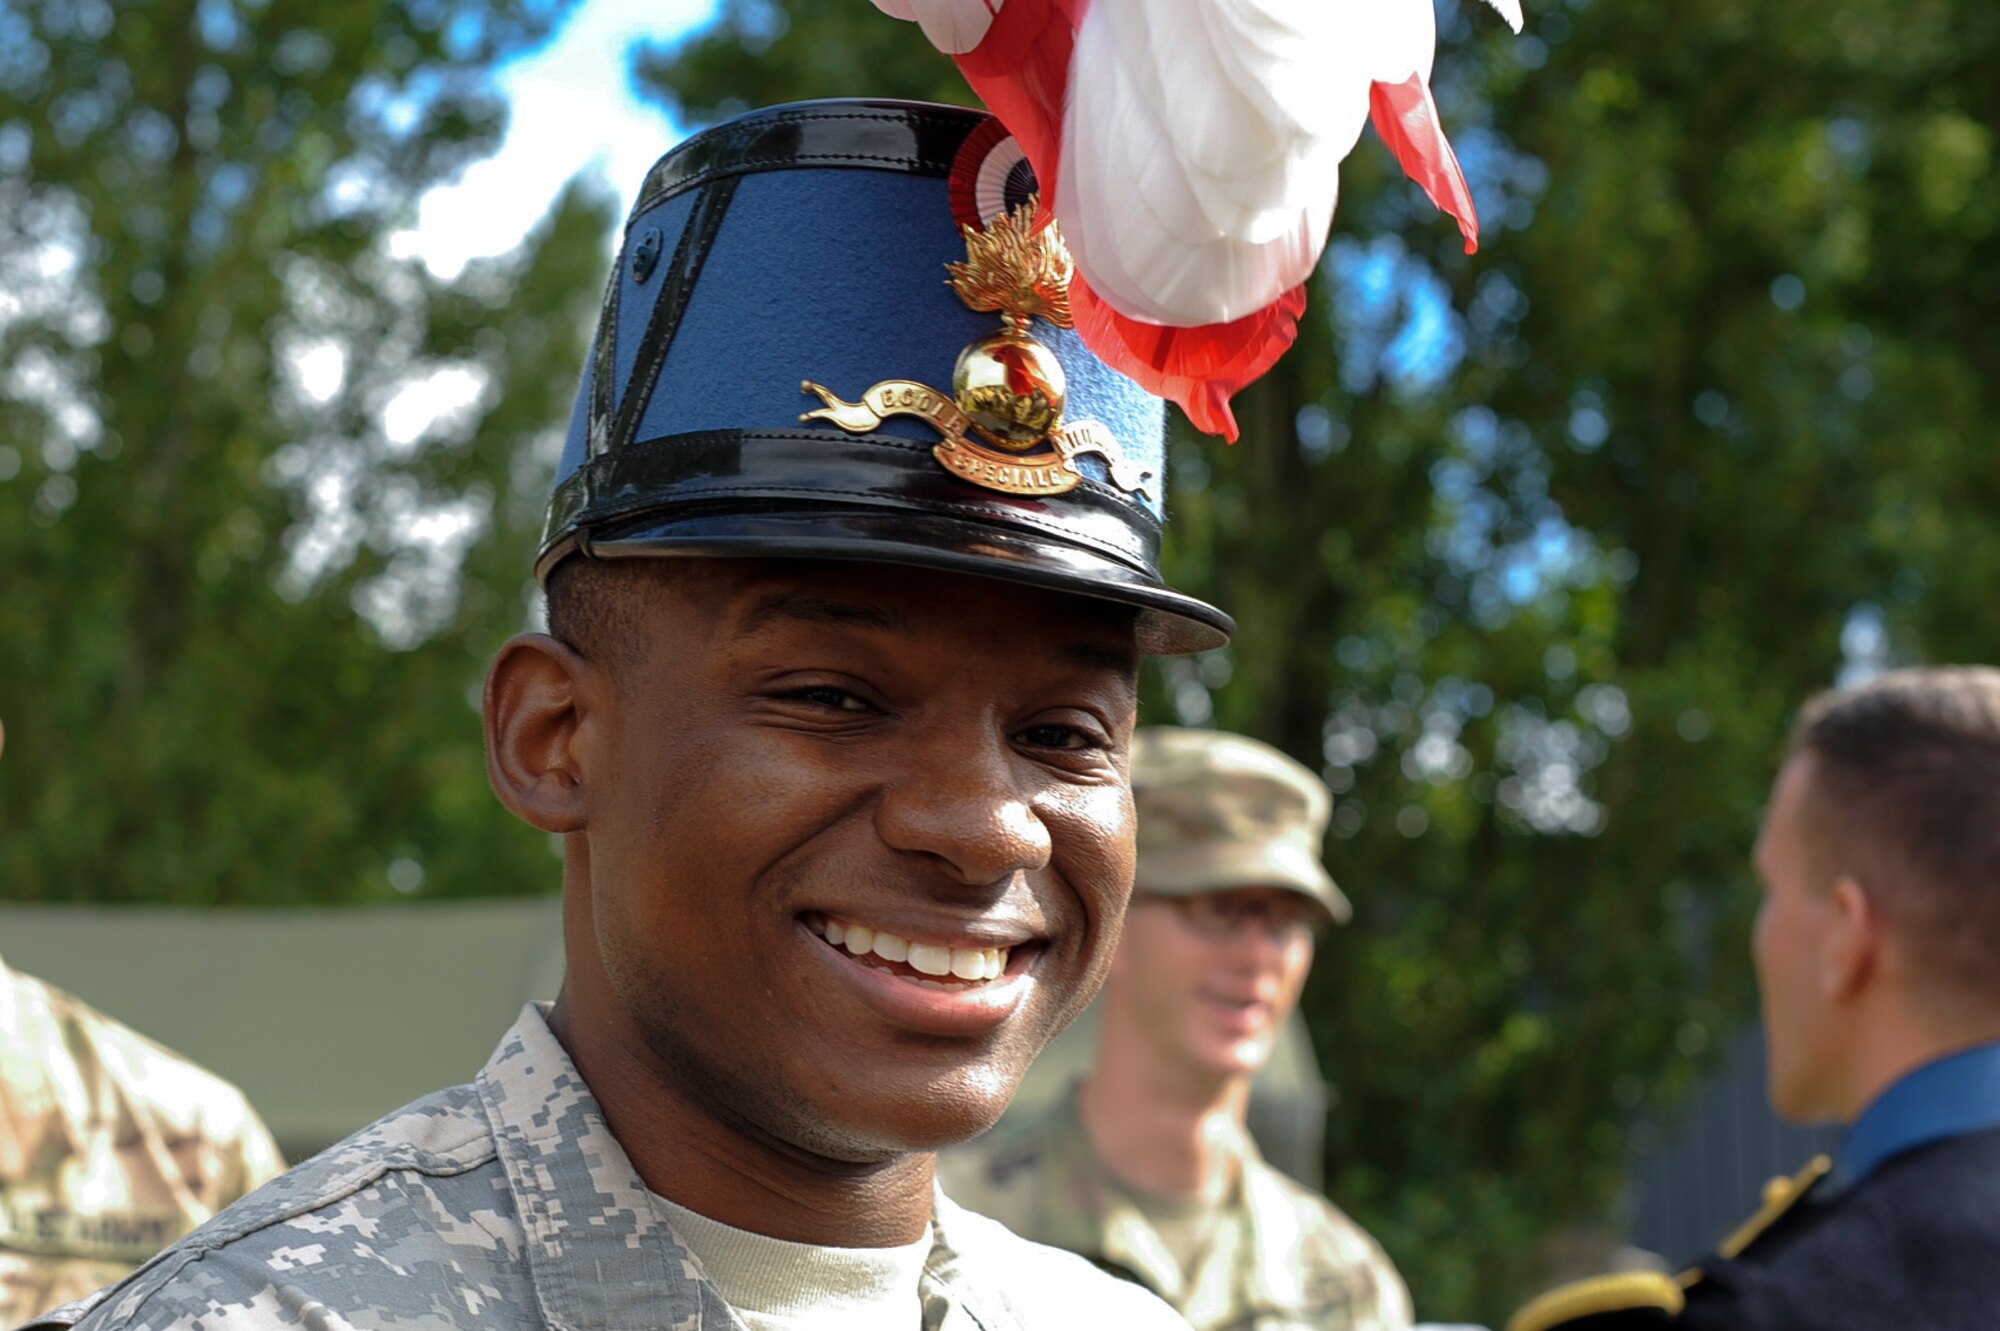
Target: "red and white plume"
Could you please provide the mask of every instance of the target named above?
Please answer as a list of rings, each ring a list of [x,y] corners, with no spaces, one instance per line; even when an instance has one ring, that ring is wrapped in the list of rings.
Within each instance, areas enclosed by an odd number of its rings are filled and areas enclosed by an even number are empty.
[[[932,43],[955,59],[976,93],[1020,143],[1040,181],[1044,212],[1057,218],[1078,266],[1070,301],[1078,329],[1098,356],[1151,390],[1179,402],[1199,428],[1237,438],[1229,397],[1267,370],[1295,339],[1307,282],[1321,258],[1337,196],[1337,169],[1370,118],[1407,173],[1458,223],[1469,253],[1476,247],[1477,220],[1470,191],[1443,131],[1428,86],[1436,40],[1433,0],[872,0],[883,12],[919,23]],[[1523,24],[1518,0],[1489,0],[1517,33]]]

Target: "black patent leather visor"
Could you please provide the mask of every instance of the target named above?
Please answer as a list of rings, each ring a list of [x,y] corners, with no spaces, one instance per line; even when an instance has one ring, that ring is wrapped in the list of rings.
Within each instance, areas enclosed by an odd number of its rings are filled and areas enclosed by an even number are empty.
[[[1225,647],[1234,631],[1234,620],[1217,608],[1172,590],[1115,560],[1057,539],[950,517],[833,506],[793,506],[764,512],[689,506],[621,523],[601,532],[584,532],[547,550],[536,570],[541,581],[562,558],[716,557],[844,560],[902,565],[991,578],[1134,607],[1136,645],[1147,655],[1182,655]]]

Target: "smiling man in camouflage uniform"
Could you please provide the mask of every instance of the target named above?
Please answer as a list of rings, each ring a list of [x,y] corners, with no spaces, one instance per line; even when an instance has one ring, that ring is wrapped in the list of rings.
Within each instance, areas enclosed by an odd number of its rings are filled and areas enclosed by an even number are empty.
[[[1162,1294],[1200,1331],[1404,1331],[1411,1319],[1409,1292],[1379,1245],[1348,1216],[1264,1162],[1244,1126],[1251,1087],[1298,1002],[1321,926],[1350,916],[1350,905],[1319,861],[1331,807],[1329,791],[1312,772],[1267,745],[1237,735],[1193,729],[1149,728],[1139,733],[1131,772],[1140,827],[1135,904],[1104,996],[1100,1057],[1089,1078],[1042,1117],[1005,1127],[945,1160],[946,1187],[955,1198],[1036,1240],[1067,1248]]]
[[[526,1008],[477,1078],[392,1114],[257,1193],[98,1298],[50,1320],[83,1328],[647,1328],[983,1331],[1091,1326],[1160,1331],[1185,1325],[1153,1295],[955,1207],[933,1185],[934,1151],[990,1127],[1042,1047],[1087,1004],[1108,970],[1126,910],[1136,847],[1128,769],[1141,653],[1203,651],[1227,642],[1229,618],[1159,582],[1163,407],[1094,359],[1066,324],[1068,262],[1053,231],[1033,231],[1029,173],[985,168],[1007,140],[982,113],[914,104],[844,101],[756,112],[696,136],[655,165],[634,208],[585,372],[539,559],[551,628],[502,647],[484,692],[489,774],[503,804],[562,843],[566,977],[556,1004]]]

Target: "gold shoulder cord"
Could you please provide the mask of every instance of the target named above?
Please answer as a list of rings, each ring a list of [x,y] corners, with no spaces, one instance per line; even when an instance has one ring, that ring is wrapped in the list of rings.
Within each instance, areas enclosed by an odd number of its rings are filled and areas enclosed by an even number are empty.
[[[1685,1291],[1705,1278],[1701,1268],[1691,1268],[1674,1277],[1655,1272],[1609,1274],[1561,1286],[1536,1298],[1516,1312],[1507,1325],[1507,1331],[1549,1331],[1568,1322],[1612,1312],[1653,1310],[1677,1316],[1685,1307]],[[1831,1170],[1831,1160],[1824,1155],[1813,1158],[1795,1177],[1776,1176],[1765,1185],[1761,1209],[1723,1241],[1716,1250],[1724,1260],[1736,1258],[1790,1210]]]
[[[1775,1176],[1765,1185],[1761,1209],[1718,1245],[1718,1254],[1725,1259],[1734,1259],[1800,1201],[1831,1168],[1831,1159],[1821,1154],[1812,1160],[1793,1177]]]
[[[1602,1275],[1556,1288],[1536,1298],[1516,1312],[1507,1324],[1507,1331],[1547,1331],[1570,1321],[1611,1312],[1652,1309],[1675,1315],[1685,1308],[1685,1296],[1681,1283],[1666,1274],[1648,1271]]]

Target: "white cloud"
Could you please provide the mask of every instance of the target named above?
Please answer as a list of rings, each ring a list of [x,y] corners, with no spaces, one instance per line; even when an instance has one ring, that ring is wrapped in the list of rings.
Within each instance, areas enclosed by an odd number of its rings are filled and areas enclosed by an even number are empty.
[[[433,189],[420,201],[416,226],[391,238],[392,254],[420,258],[439,278],[454,278],[472,259],[503,253],[517,245],[543,215],[564,184],[582,171],[594,175],[620,202],[629,202],[652,163],[684,134],[661,108],[640,99],[631,82],[628,57],[636,42],[680,37],[715,18],[719,0],[584,0],[549,45],[501,69],[497,83],[512,105],[506,138],[495,155],[469,167],[457,180]]]

